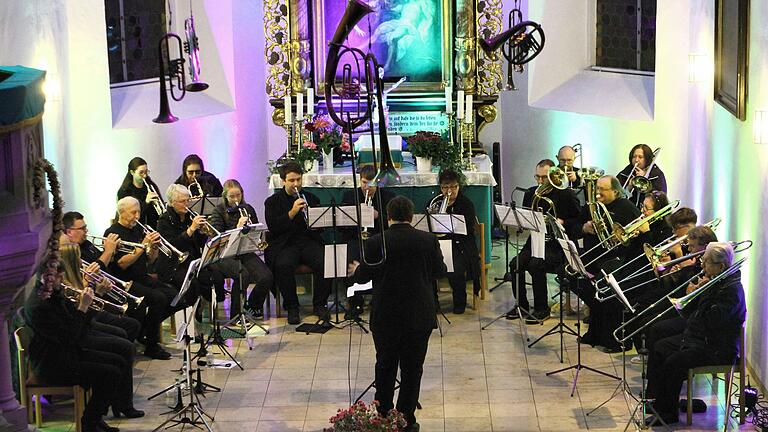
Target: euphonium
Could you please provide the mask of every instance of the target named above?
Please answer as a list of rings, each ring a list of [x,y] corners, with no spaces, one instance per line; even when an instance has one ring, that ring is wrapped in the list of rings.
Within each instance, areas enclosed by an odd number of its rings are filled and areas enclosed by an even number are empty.
[[[562,190],[569,188],[570,186],[566,172],[568,168],[567,166],[562,169],[558,167],[554,166],[549,169],[547,173],[547,177],[551,186],[557,189]]]
[[[542,201],[546,202],[549,206],[548,212],[554,217],[556,218],[556,211],[554,203],[550,198],[545,195],[549,194],[553,190],[553,186],[550,182],[549,184],[541,184],[536,188],[534,192],[534,196],[531,205],[531,210],[538,211],[543,208],[540,206],[540,202]]]
[[[200,64],[198,39],[195,32],[194,18],[190,9],[190,17],[185,20],[185,30],[186,40],[184,43],[184,51],[188,54],[189,64],[189,74],[191,79],[190,83],[185,86],[186,90],[192,92],[197,92],[206,90],[209,86],[208,84],[200,80],[200,75],[201,69]]]

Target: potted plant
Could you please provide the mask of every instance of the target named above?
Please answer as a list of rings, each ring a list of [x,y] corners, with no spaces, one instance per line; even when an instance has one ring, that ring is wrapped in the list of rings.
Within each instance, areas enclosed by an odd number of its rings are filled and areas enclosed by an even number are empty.
[[[380,415],[377,410],[378,402],[374,400],[368,407],[362,400],[346,409],[339,409],[336,415],[330,418],[331,427],[324,429],[324,432],[399,432],[406,426],[406,422],[402,414],[393,408],[386,416]]]
[[[350,151],[347,135],[343,134],[341,128],[337,125],[333,123],[327,115],[316,115],[313,120],[305,123],[304,128],[309,133],[311,140],[316,146],[323,156],[323,165],[326,170],[333,168],[333,157],[334,149],[338,147],[343,151]]]
[[[305,172],[315,171],[317,166],[317,145],[311,141],[305,141],[299,150],[292,153],[291,158],[302,166]]]
[[[445,150],[445,141],[441,135],[435,132],[423,131],[419,131],[405,140],[411,153],[416,159],[417,172],[431,172],[432,160]]]

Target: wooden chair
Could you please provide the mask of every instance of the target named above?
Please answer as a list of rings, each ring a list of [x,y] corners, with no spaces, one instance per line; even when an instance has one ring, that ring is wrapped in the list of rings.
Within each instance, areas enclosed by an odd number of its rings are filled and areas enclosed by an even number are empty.
[[[745,424],[745,403],[743,390],[745,387],[746,363],[746,352],[745,329],[742,325],[740,339],[740,351],[738,357],[733,364],[727,365],[721,365],[705,366],[694,368],[688,370],[687,393],[687,425],[692,425],[693,403],[693,382],[695,375],[706,374],[712,374],[712,388],[714,393],[717,394],[717,375],[721,373],[725,375],[725,395],[726,399],[723,432],[727,430],[730,418],[729,414],[731,405],[731,389],[734,373],[739,373],[739,425]]]
[[[85,406],[86,394],[84,388],[79,385],[69,386],[58,386],[41,384],[29,366],[26,356],[26,350],[28,349],[31,338],[30,330],[25,327],[20,327],[14,333],[16,343],[18,350],[18,371],[21,402],[27,409],[29,423],[33,422],[33,412],[36,428],[42,428],[42,411],[40,399],[42,395],[59,395],[74,396],[74,420],[76,432],[82,432],[81,420]],[[33,404],[32,400],[33,396],[35,400]]]
[[[314,279],[311,278],[313,271],[310,267],[304,264],[300,264],[295,271],[296,276],[306,275],[310,275],[310,285],[311,287]],[[275,316],[279,318],[281,315],[281,299],[279,287],[275,287]],[[267,298],[265,305],[265,318],[271,315],[269,296]]]

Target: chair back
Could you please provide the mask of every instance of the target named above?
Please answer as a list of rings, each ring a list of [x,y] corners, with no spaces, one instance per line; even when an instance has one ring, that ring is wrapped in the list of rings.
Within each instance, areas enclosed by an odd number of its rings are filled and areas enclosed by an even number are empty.
[[[19,385],[20,399],[22,405],[26,406],[27,402],[27,384],[29,368],[26,355],[26,350],[28,349],[31,338],[31,336],[28,328],[21,326],[13,333],[17,348],[17,357]]]

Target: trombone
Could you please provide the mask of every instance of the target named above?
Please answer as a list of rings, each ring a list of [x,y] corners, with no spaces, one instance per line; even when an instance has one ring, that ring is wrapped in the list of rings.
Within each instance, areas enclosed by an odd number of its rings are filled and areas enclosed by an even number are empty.
[[[131,242],[119,239],[118,240],[117,250],[121,252],[129,254],[134,252],[135,248],[144,249],[146,253],[150,247],[149,245],[142,243]],[[86,239],[92,242],[96,246],[104,250],[104,242],[106,239],[106,237],[86,235]]]
[[[640,163],[636,163],[631,171],[622,187],[624,189],[629,193],[630,189],[626,189],[628,185],[630,185],[644,195],[652,190],[652,184],[649,179],[650,173],[661,150],[660,146],[654,150],[652,160],[645,171],[646,176],[639,176],[635,174],[637,168]]]
[[[119,279],[102,270],[95,273],[88,272],[86,269],[91,263],[81,259],[82,269],[84,275],[92,279],[96,283],[107,280],[111,289],[106,293],[112,296],[118,303],[123,304],[130,300],[137,306],[141,304],[144,298],[143,296],[139,297],[133,295],[128,292],[130,289],[133,283],[132,281],[126,282]]]
[[[185,261],[190,254],[187,252],[182,252],[175,247],[168,241],[164,237],[160,236],[159,238],[160,242],[159,248],[160,252],[161,252],[169,258],[173,258],[174,254],[177,255],[177,260],[180,264]],[[145,234],[156,232],[152,227],[143,224],[137,220],[136,222],[143,230]]]
[[[650,326],[657,321],[668,312],[674,309],[680,312],[697,297],[720,281],[730,276],[739,271],[747,258],[744,257],[733,263],[730,267],[714,277],[703,285],[685,296],[678,298],[673,298],[668,294],[663,296],[651,305],[636,315],[631,319],[614,330],[613,335],[618,342],[622,344]],[[629,326],[642,318],[647,316],[658,305],[665,300],[669,301],[672,304],[663,311],[655,315],[647,322],[627,335],[620,337],[618,335],[626,330]],[[681,287],[686,286],[703,276],[703,271],[687,280],[670,292],[674,292]]]
[[[222,234],[205,219],[202,232],[204,230],[206,235],[213,236],[217,236]],[[194,218],[196,217],[201,215],[188,207],[185,207],[190,215]],[[242,209],[240,209],[242,215]]]
[[[100,311],[104,311],[123,315],[127,311],[128,305],[126,304],[115,304],[98,297],[94,297],[89,307],[89,309],[100,312]],[[84,290],[79,289],[61,282],[62,291],[62,295],[67,299],[74,303],[79,303],[80,298]]]

